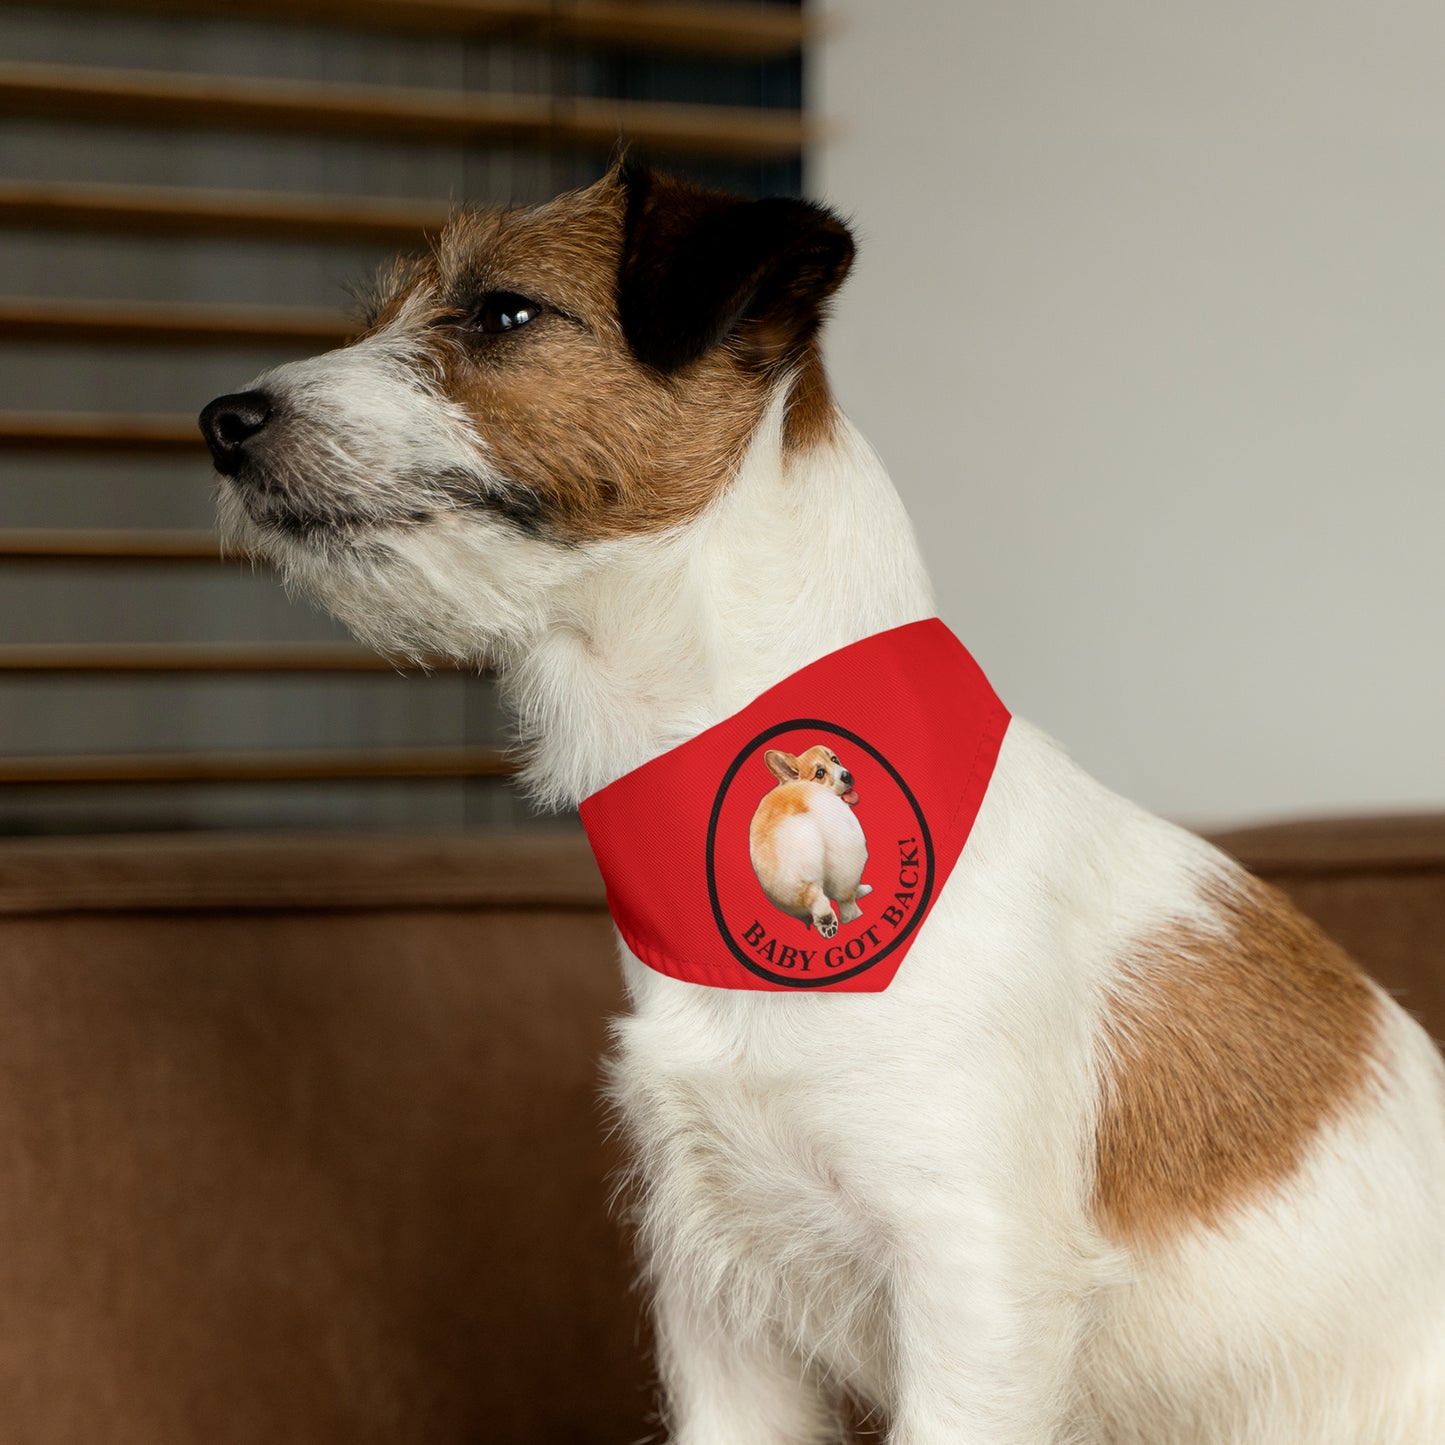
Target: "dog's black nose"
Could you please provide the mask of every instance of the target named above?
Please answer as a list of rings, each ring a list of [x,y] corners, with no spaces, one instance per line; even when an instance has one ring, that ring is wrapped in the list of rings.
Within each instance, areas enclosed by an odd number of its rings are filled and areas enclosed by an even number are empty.
[[[840,779],[845,787],[853,787],[854,779],[850,772],[845,771],[840,774]]]
[[[250,391],[222,396],[209,403],[200,413],[199,424],[213,458],[216,469],[224,475],[233,476],[239,471],[245,459],[246,442],[265,427],[272,414],[272,398],[264,392]]]

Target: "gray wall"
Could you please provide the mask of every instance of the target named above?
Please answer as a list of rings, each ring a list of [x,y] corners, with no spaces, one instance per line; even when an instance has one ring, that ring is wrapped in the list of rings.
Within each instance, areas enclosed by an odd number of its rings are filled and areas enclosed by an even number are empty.
[[[1051,730],[1101,779],[1160,811],[1199,823],[1322,811],[1441,807],[1445,792],[1445,7],[1394,0],[1167,5],[1120,0],[1067,5],[1036,0],[830,0],[835,29],[814,71],[812,102],[838,121],[839,139],[820,153],[809,179],[858,222],[863,254],[831,327],[831,368],[845,404],[882,452],[912,510],[940,588],[943,614],[980,658],[1011,707]]]

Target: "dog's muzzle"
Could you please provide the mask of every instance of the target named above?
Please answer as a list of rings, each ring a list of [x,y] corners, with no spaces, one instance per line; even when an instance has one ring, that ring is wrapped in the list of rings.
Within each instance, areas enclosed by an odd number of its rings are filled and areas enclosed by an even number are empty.
[[[273,413],[273,400],[267,393],[258,390],[220,396],[209,403],[200,413],[199,425],[218,472],[229,477],[237,475],[245,464],[247,444],[265,428]]]

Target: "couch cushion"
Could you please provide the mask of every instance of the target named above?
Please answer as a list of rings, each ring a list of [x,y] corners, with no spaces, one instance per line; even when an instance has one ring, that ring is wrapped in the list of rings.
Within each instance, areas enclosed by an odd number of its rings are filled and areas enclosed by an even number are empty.
[[[255,1445],[258,1441],[337,1442],[631,1442],[644,1435],[652,1401],[628,1254],[605,1206],[612,1169],[597,1089],[608,1017],[622,1001],[612,935],[591,861],[576,843],[193,839],[0,846],[0,1151],[0,1382],[5,1438],[41,1445]]]

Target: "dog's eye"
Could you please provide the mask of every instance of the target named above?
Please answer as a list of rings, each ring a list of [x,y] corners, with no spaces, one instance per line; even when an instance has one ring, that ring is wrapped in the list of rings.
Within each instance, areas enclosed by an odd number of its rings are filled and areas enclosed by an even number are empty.
[[[824,779],[826,775],[825,770],[822,766],[818,766],[815,772],[815,779],[820,780]]]
[[[518,293],[498,291],[486,294],[473,313],[471,319],[476,328],[486,334],[498,334],[516,329],[535,319],[543,309],[540,304]]]

